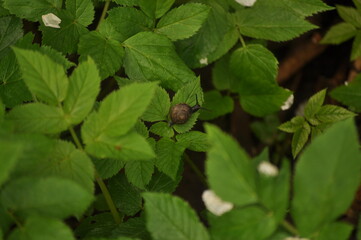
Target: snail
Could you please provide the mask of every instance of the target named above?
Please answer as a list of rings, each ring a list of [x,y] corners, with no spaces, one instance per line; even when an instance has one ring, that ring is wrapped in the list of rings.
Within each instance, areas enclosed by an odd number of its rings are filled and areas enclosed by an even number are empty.
[[[171,126],[175,124],[182,124],[186,123],[193,113],[197,112],[200,108],[201,109],[203,108],[198,104],[198,100],[196,95],[196,98],[197,102],[195,106],[192,107],[185,103],[182,103],[174,105],[170,110],[170,114],[169,112],[170,117],[170,121],[169,125]]]

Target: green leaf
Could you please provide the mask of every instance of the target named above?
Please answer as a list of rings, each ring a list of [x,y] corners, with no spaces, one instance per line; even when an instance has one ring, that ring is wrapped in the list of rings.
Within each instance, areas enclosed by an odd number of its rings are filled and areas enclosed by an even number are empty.
[[[126,53],[124,65],[127,74],[130,78],[142,80],[155,81],[161,81],[162,86],[173,90],[177,90],[183,86],[186,83],[195,79],[195,75],[182,61],[178,56],[171,41],[167,37],[149,32],[141,32],[126,40],[124,43]]]
[[[115,204],[118,209],[123,213],[129,216],[132,216],[141,210],[142,206],[142,198],[139,190],[129,183],[125,175],[123,174],[119,174],[109,180],[108,185],[109,190]]]
[[[200,152],[205,152],[209,149],[210,145],[207,135],[205,133],[197,131],[191,131],[189,132],[176,135],[177,143],[193,151]]]
[[[36,216],[30,216],[26,221],[22,228],[18,228],[11,233],[8,239],[11,240],[24,240],[41,239],[64,240],[75,240],[72,231],[69,226],[57,219],[51,218],[47,218]]]
[[[360,218],[357,226],[357,240],[360,240],[361,238],[361,226],[360,228],[361,224],[361,221]]]
[[[345,85],[337,87],[330,92],[331,97],[344,104],[355,109],[357,111],[361,111],[361,75],[358,75],[355,79],[346,86]]]
[[[139,4],[140,0],[111,0],[113,1],[120,5],[129,6],[139,6],[140,2]],[[104,1],[106,0],[101,0]]]
[[[359,0],[353,0],[353,2],[358,10],[360,10],[361,8],[361,1]]]
[[[193,35],[198,31],[208,16],[211,7],[202,4],[196,3],[189,3],[180,6],[180,7],[172,9],[171,11],[161,18],[157,25],[155,32],[165,35],[173,41],[179,40],[191,37]]]
[[[1,199],[5,208],[10,209],[18,214],[28,216],[35,215],[60,218],[66,218],[72,215],[79,216],[85,211],[93,199],[92,195],[87,191],[71,180],[57,178],[53,177],[45,178],[36,178],[24,177],[10,182],[9,184],[5,186],[1,194]]]
[[[80,53],[80,61],[86,60],[88,56],[92,57],[97,64],[101,78],[104,79],[115,74],[122,66],[124,54],[124,50],[118,41],[107,38],[97,31],[93,31],[81,36],[79,43],[79,48],[78,52]]]
[[[215,191],[216,194],[224,200],[240,205],[245,205],[254,203],[258,201],[258,198],[255,187],[255,177],[250,160],[246,153],[238,145],[231,137],[225,134],[215,126],[206,124],[205,128],[208,135],[211,146],[207,154],[206,171],[211,189]],[[224,183],[227,183],[227,187],[225,187]]]
[[[320,109],[315,115],[315,116],[320,122],[325,123],[332,123],[340,121],[356,116],[356,114],[341,107],[333,105],[325,105],[320,108]]]
[[[79,238],[88,240],[92,238],[101,237],[108,237],[113,229],[117,226],[110,212],[105,212],[88,217],[82,220],[75,230],[75,235]]]
[[[153,19],[156,18],[156,19],[162,17],[171,7],[174,4],[175,0],[157,0],[153,1],[145,0],[140,0],[139,3],[141,10],[145,13],[151,18]]]
[[[71,67],[76,66],[74,63],[69,61],[63,54],[52,48],[48,46],[44,45],[38,48],[39,51],[44,54],[51,58],[53,61],[59,64],[63,65],[64,69],[66,70],[70,68]],[[38,46],[36,45],[31,45],[34,46]]]
[[[93,142],[107,141],[109,137],[117,137],[126,134],[136,123],[138,119],[143,113],[151,101],[155,90],[155,83],[135,83],[130,85],[126,86],[119,90],[115,91],[110,94],[102,101],[98,111],[90,115],[82,126],[82,137],[85,144]]]
[[[166,122],[157,122],[151,126],[150,131],[151,132],[162,137],[166,137],[170,138],[174,136],[174,132],[172,127]]]
[[[349,239],[351,233],[353,228],[352,225],[342,222],[334,222],[329,224],[322,228],[315,240],[345,240]]]
[[[11,13],[21,18],[25,18],[31,21],[36,21],[40,20],[41,16],[44,14],[50,13],[52,12],[56,14],[61,8],[62,6],[62,0],[32,0],[30,4],[29,1],[23,0],[4,0],[4,7],[10,10]]]
[[[182,179],[183,167],[182,161],[181,163],[181,167],[179,167],[176,178],[177,179],[173,180],[165,174],[161,172],[156,169],[152,177],[152,178],[147,187],[147,191],[154,192],[158,192],[171,193],[175,191],[178,185]]]
[[[290,40],[304,33],[317,27],[301,18],[290,11],[285,11],[285,9],[277,6],[269,6],[268,8],[264,8],[261,6],[257,7],[257,3],[254,7],[241,10],[236,13],[236,22],[239,28],[240,33],[246,36],[261,39],[276,41],[285,41]]]
[[[212,239],[219,240],[247,239],[258,240],[262,240],[266,238],[272,234],[275,230],[277,226],[276,222],[273,217],[271,213],[266,212],[260,208],[255,206],[252,206],[241,209],[236,209],[227,213],[226,213],[212,221],[211,232]]]
[[[126,163],[125,168],[125,173],[129,182],[133,184],[135,186],[141,189],[145,189],[146,185],[151,181],[152,175],[154,171],[154,165],[152,162],[148,161],[130,161]]]
[[[352,120],[347,120],[335,124],[323,134],[313,140],[311,144],[306,149],[297,162],[294,183],[294,197],[292,203],[292,215],[298,229],[302,235],[308,236],[327,224],[333,221],[346,211],[352,202],[359,184],[361,165],[361,158],[356,127]]]
[[[326,94],[326,89],[324,89],[322,90],[310,97],[304,109],[304,115],[307,120],[309,120],[313,118],[316,113],[320,110],[324,102]]]
[[[144,215],[141,217],[137,217],[128,219],[128,220],[120,225],[118,225],[114,230],[113,228],[111,235],[109,236],[113,238],[121,236],[131,237],[133,237],[130,239],[139,240],[139,239],[150,240],[151,238],[149,233],[146,229],[145,217],[143,217]],[[122,240],[123,237],[120,237],[122,238],[118,240]],[[123,240],[127,240],[129,238],[127,238]],[[114,239],[117,240],[118,238]],[[134,238],[137,237],[136,239]]]
[[[114,176],[116,174],[123,168],[125,164],[123,161],[109,158],[108,159],[104,159],[92,158],[92,160],[94,164],[97,171],[98,172],[102,179],[107,179]]]
[[[281,0],[280,3],[282,3],[287,10],[291,10],[290,9],[300,16],[307,17],[319,12],[328,11],[326,10],[331,10],[334,8],[325,4],[323,1],[319,0],[291,0],[293,1],[285,0]],[[271,1],[273,2],[268,2],[271,3],[276,2],[278,1]],[[263,2],[267,2],[269,1],[265,1]]]
[[[361,28],[361,13],[356,9],[352,7],[348,7],[340,5],[336,5],[336,8],[338,13],[343,20],[353,25],[358,28]]]
[[[224,57],[217,61],[212,69],[212,82],[214,86],[217,90],[229,90],[233,92],[237,91],[236,90],[235,87],[237,83],[239,80],[238,79],[232,71],[230,71],[230,55],[228,54],[224,56]]]
[[[350,23],[342,22],[331,27],[331,28],[326,34],[321,41],[321,43],[328,44],[339,44],[348,40],[355,36],[357,31],[355,27],[351,24]]]
[[[292,154],[294,158],[295,158],[302,149],[307,142],[309,138],[310,132],[311,134],[311,129],[310,125],[306,122],[304,122],[301,128],[298,128],[294,133],[292,140]]]
[[[151,18],[147,17],[143,12],[134,8],[128,7],[118,7],[114,8],[108,12],[109,16],[107,17],[107,21],[112,25],[119,36],[119,41],[123,42],[134,35],[141,32],[150,30],[153,26],[153,22]]]
[[[22,132],[35,133],[54,134],[59,133],[67,129],[68,125],[63,112],[60,108],[54,106],[50,106],[40,103],[30,103],[28,104],[20,105],[14,108],[8,113],[6,117],[14,123],[16,130]]]
[[[15,53],[22,73],[23,78],[30,91],[40,99],[44,101],[53,105],[58,105],[65,98],[68,87],[68,80],[63,67],[55,62],[47,56],[35,51],[17,48],[14,48]]]
[[[93,22],[94,16],[95,13],[93,4],[91,0],[66,0],[66,9],[71,13],[78,23],[84,26],[88,26],[89,25]]]
[[[211,120],[216,118],[227,114],[232,112],[234,108],[234,103],[233,99],[229,96],[222,96],[220,92],[215,90],[207,91],[204,95],[204,102],[203,106],[204,110],[201,110],[199,118],[202,120]]]
[[[23,150],[23,146],[21,143],[13,141],[6,140],[1,139],[0,141],[0,145],[2,146],[0,150],[0,159],[1,163],[0,174],[0,187],[8,178],[12,170],[16,165],[19,158],[22,154]]]
[[[0,57],[2,58],[4,57],[10,52],[9,47],[18,41],[23,35],[23,28],[22,30],[23,25],[21,19],[18,18],[13,16],[8,16],[4,17],[0,17]]]
[[[294,117],[291,120],[284,123],[279,126],[278,129],[280,129],[282,131],[289,133],[294,133],[302,127],[305,121],[304,117],[298,116]]]
[[[134,128],[136,132],[146,138],[149,138],[149,133],[148,128],[143,121],[139,120],[136,124]]]
[[[151,102],[146,110],[142,116],[142,120],[152,122],[159,121],[168,120],[168,115],[170,107],[170,99],[168,93],[162,88],[158,86],[157,86],[155,90],[155,92]]]
[[[182,155],[185,149],[182,145],[178,144],[172,140],[168,138],[162,138],[157,142],[156,147],[156,154],[157,156],[155,160],[155,166],[161,171],[167,175],[174,180],[176,179],[177,173],[179,168]]]
[[[352,45],[351,56],[351,60],[355,60],[359,57],[361,56],[361,31],[359,31],[361,30],[357,31],[355,38]]]
[[[163,240],[168,240],[170,235],[173,239],[186,240],[206,240],[210,239],[205,228],[201,223],[195,212],[186,202],[179,198],[167,194],[155,193],[144,193],[146,217],[147,221],[147,228],[154,239]]]
[[[91,58],[88,58],[86,62],[80,63],[78,67],[74,70],[70,78],[68,92],[66,97],[64,101],[64,111],[68,116],[70,123],[75,125],[81,122],[89,114],[92,109],[95,102],[97,96],[100,90],[100,80],[99,76],[98,71],[94,62]]]

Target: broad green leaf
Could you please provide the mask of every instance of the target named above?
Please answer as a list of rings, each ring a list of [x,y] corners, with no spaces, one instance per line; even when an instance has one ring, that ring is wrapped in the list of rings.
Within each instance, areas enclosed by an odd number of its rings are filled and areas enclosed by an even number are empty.
[[[165,174],[155,169],[153,176],[147,187],[147,191],[151,192],[155,192],[172,193],[175,191],[178,185],[182,179],[183,169],[183,165],[182,162],[180,167],[179,167],[177,175],[175,180],[173,180]]]
[[[183,62],[178,56],[171,41],[167,37],[149,32],[141,32],[126,40],[124,43],[126,55],[124,65],[126,73],[130,78],[151,81],[160,81],[162,86],[173,90],[177,90],[182,87],[186,83],[195,80],[195,75]]]
[[[114,221],[113,217],[112,217],[111,213],[107,212],[105,212],[88,217],[82,220],[75,230],[75,235],[79,238],[88,240],[99,237],[99,238],[104,237],[108,237],[111,233],[111,232],[117,225]]]
[[[30,216],[26,221],[22,228],[18,228],[13,231],[9,236],[8,240],[31,240],[35,239],[42,240],[48,239],[57,240],[75,240],[72,231],[69,226],[57,219],[53,218],[47,218],[36,216]]]
[[[224,214],[213,221],[212,222],[210,233],[211,233],[212,239],[219,240],[249,239],[256,240],[262,240],[271,235],[275,230],[277,226],[276,222],[274,218],[271,213],[266,212],[260,208],[255,206],[252,206],[241,209],[236,209]]]
[[[316,113],[320,110],[324,102],[326,94],[326,89],[324,89],[322,90],[310,97],[304,109],[304,115],[307,120],[312,119]]]
[[[0,160],[1,164],[0,173],[0,186],[7,180],[10,175],[12,170],[16,165],[19,158],[22,154],[23,150],[23,146],[21,143],[13,141],[9,141],[1,138],[0,143]]]
[[[124,162],[120,160],[113,159],[107,158],[109,159],[104,159],[92,158],[92,160],[94,164],[97,171],[101,177],[103,179],[107,179],[114,176],[115,175],[123,168],[125,164]]]
[[[325,105],[320,108],[320,109],[315,115],[315,116],[320,122],[325,123],[331,123],[340,121],[356,116],[356,114],[344,108],[338,106],[332,105]]]
[[[6,16],[10,15],[10,14],[9,10],[3,7],[3,1],[5,0],[0,0],[0,16],[3,17],[1,16]]]
[[[144,113],[143,112],[142,119],[145,121],[153,122],[158,121],[168,120],[168,115],[170,108],[170,99],[168,93],[162,88],[158,86],[157,86],[153,97],[152,100]]]
[[[67,129],[68,125],[65,116],[63,112],[60,108],[53,106],[49,106],[42,103],[30,103],[28,104],[20,105],[12,109],[6,116],[7,119],[11,120],[14,124],[16,130],[22,132],[35,133],[54,134],[59,133]]]
[[[159,193],[144,193],[146,218],[147,229],[151,234],[154,239],[161,240],[168,240],[170,235],[175,240],[208,240],[210,239],[206,230],[200,221],[194,210],[184,201],[178,197],[175,197],[167,194]]]
[[[0,97],[0,124],[2,122],[5,116],[5,106],[2,101]]]
[[[95,102],[97,96],[100,90],[100,80],[98,71],[94,62],[91,58],[88,58],[87,61],[80,63],[78,67],[74,70],[69,80],[69,86],[68,90],[67,95],[64,101],[64,112],[68,115],[68,119],[71,124],[77,124],[81,122],[89,114],[92,109]]]
[[[136,132],[146,138],[149,138],[149,133],[148,128],[143,121],[139,120],[136,124],[134,128]]]
[[[334,222],[329,224],[322,228],[315,240],[345,240],[349,239],[351,233],[353,228],[352,225],[342,222]]]
[[[63,65],[64,69],[66,69],[66,70],[73,66],[77,66],[74,63],[69,61],[63,54],[52,48],[48,46],[44,45],[39,48],[39,51],[43,54],[47,55],[49,57],[55,62],[59,64]],[[31,46],[35,46],[37,45],[33,45]]]
[[[105,18],[100,24],[98,28],[98,31],[105,39],[110,40],[116,40],[119,45],[120,43],[118,42],[122,42],[123,38],[123,35],[117,31],[116,30],[114,25],[112,25],[108,19],[109,18]]]
[[[339,44],[348,40],[355,36],[357,31],[355,27],[351,24],[350,23],[342,22],[331,27],[331,28],[326,34],[321,41],[321,43],[328,44]]]
[[[153,26],[153,22],[151,18],[147,17],[143,12],[134,8],[128,7],[118,7],[114,8],[108,12],[109,16],[107,17],[107,21],[113,26],[115,30],[119,35],[119,41],[123,42],[134,35],[140,32],[147,31],[151,30]]]
[[[42,33],[42,43],[48,45],[61,52],[65,54],[70,53],[74,53],[77,51],[77,47],[79,40],[80,36],[84,35],[90,31],[85,26],[80,23],[78,17],[81,18],[83,13],[86,14],[86,12],[77,12],[77,16],[74,16],[73,13],[67,10],[63,10],[57,15],[62,21],[60,24],[60,28],[54,28],[46,27],[45,25],[41,24],[39,28]],[[78,9],[82,11],[87,11],[87,8]]]
[[[267,145],[271,145],[272,144],[279,139],[283,139],[284,134],[279,134],[277,129],[280,124],[279,118],[277,114],[273,114],[271,115],[265,116],[262,120],[254,121],[252,122],[250,126],[252,131],[261,142]]]
[[[79,216],[83,213],[92,201],[92,195],[76,183],[70,180],[52,177],[46,178],[38,178],[24,177],[10,182],[10,183],[5,186],[1,194],[1,199],[4,207],[13,211],[17,214],[28,216],[35,215],[60,218],[66,218],[72,215]]]
[[[292,1],[286,0],[281,0],[278,2],[282,3],[287,10],[291,10],[300,15],[301,16],[305,17],[310,16],[316,13],[325,11],[330,10],[334,9],[333,8],[325,4],[323,1],[319,0],[290,0]],[[263,1],[266,2],[273,3],[278,1]]]
[[[196,131],[191,131],[189,132],[176,135],[177,143],[183,145],[184,147],[197,152],[205,152],[210,148],[210,144],[209,142],[206,134],[202,132]]]
[[[117,137],[126,134],[136,123],[138,119],[143,113],[151,101],[155,90],[155,83],[134,83],[111,93],[102,101],[98,111],[90,115],[82,126],[82,136],[84,143],[88,144],[92,142],[98,142],[106,140],[110,137]]]
[[[277,6],[271,6],[267,8],[259,7],[258,8],[256,3],[254,7],[245,9],[237,12],[236,15],[236,24],[238,25],[240,33],[246,36],[261,39],[276,41],[286,41],[294,38],[312,29],[316,28],[316,26],[306,21],[302,18],[298,16],[293,13]]]
[[[331,97],[344,104],[354,109],[359,112],[361,111],[361,75],[358,75],[353,81],[346,86],[340,86],[334,89],[330,92]]]
[[[95,12],[94,13],[94,8],[93,4],[91,0],[66,0],[66,9],[71,13],[78,23],[84,26],[86,26],[90,25],[93,21]]]
[[[343,20],[353,25],[358,28],[361,28],[361,13],[356,9],[352,7],[349,7],[340,5],[336,5],[336,8],[338,13]]]
[[[178,133],[183,133],[187,132],[191,130],[195,124],[200,113],[198,112],[194,112],[196,113],[193,113],[186,123],[182,124],[176,124],[172,125],[173,129]]]
[[[215,90],[211,90],[213,91],[206,92],[204,95],[204,102],[203,106],[204,110],[202,110],[201,109],[199,118],[202,120],[211,120],[216,118],[227,114],[232,112],[234,108],[234,103],[233,99],[229,96],[222,96],[220,92]]]
[[[358,10],[360,10],[361,8],[361,1],[359,0],[353,0],[353,2]]]
[[[23,36],[23,28],[22,30],[23,25],[21,19],[18,18],[13,16],[8,16],[4,17],[0,17],[0,56],[1,58],[6,57],[4,56],[10,52],[10,51],[8,47],[12,45]]]
[[[309,136],[311,132],[311,128],[309,124],[310,123],[304,122],[302,125],[302,127],[297,129],[294,133],[292,140],[292,154],[294,158],[295,158],[302,149],[307,142],[309,138]]]
[[[185,149],[182,145],[178,144],[172,140],[168,138],[162,138],[157,142],[156,147],[156,153],[155,166],[161,171],[167,175],[174,180],[176,179],[177,173],[179,168],[182,155]]]
[[[142,239],[146,240],[150,240],[151,238],[150,234],[149,233],[146,228],[146,224],[144,214],[140,217],[130,218],[125,222],[119,225],[114,229],[112,231],[110,235],[111,239],[113,239],[118,240],[118,239],[120,235],[121,236],[119,240],[122,240],[122,238],[129,237],[131,237],[131,239],[138,240]],[[123,240],[127,240],[129,238],[127,238]]]
[[[300,129],[303,125],[305,121],[304,117],[298,116],[294,117],[291,120],[284,123],[279,126],[278,129],[280,129],[282,131],[289,133],[293,133]]]
[[[140,0],[111,0],[113,1],[120,5],[129,6],[139,6]],[[106,0],[101,0],[104,1]]]
[[[142,206],[142,198],[139,190],[129,183],[125,175],[123,174],[119,174],[111,178],[108,182],[108,186],[110,193],[117,208],[123,213],[129,216],[132,216],[141,210]]]
[[[290,233],[280,230],[278,231],[277,231],[270,237],[265,240],[285,240],[285,239],[293,237]]]
[[[355,38],[352,45],[351,56],[351,60],[355,60],[361,56],[361,32],[359,29],[356,34]]]
[[[68,80],[63,67],[55,62],[47,56],[35,51],[17,48],[14,48],[15,53],[22,73],[23,78],[30,91],[40,99],[44,101],[53,105],[58,105],[65,98],[68,87]]]
[[[196,3],[188,3],[181,6],[172,10],[160,19],[155,30],[155,32],[165,35],[173,41],[179,40],[191,37],[193,35],[198,31],[208,16],[210,9],[207,5]]]
[[[150,127],[150,132],[151,132],[162,137],[166,137],[171,138],[174,136],[174,132],[172,127],[171,127],[169,123],[165,122],[158,122],[154,124]]]
[[[200,83],[200,79],[198,78],[197,80],[191,81],[185,85],[179,90],[177,92],[174,96],[171,105],[173,106],[180,103],[184,103],[187,104],[192,107],[196,105],[197,104],[202,105],[204,101],[203,92]]]
[[[232,71],[230,71],[230,55],[228,54],[216,62],[212,69],[212,82],[214,86],[217,90],[228,90],[234,92],[236,91],[235,87],[237,83],[239,80],[238,79]]]
[[[88,56],[92,57],[96,63],[98,67],[101,79],[104,79],[115,74],[121,67],[123,62],[124,52],[123,48],[118,41],[107,38],[97,31],[93,31],[80,37],[79,46],[78,52],[80,53],[80,61],[86,60]]]
[[[313,140],[311,144],[306,149],[297,162],[294,181],[294,195],[292,203],[292,215],[298,229],[302,235],[307,236],[319,230],[328,223],[332,222],[347,210],[353,200],[359,184],[361,165],[361,158],[358,141],[357,130],[352,120],[347,120],[335,124],[323,134]]]
[[[255,178],[251,163],[249,158],[243,149],[240,148],[234,139],[224,133],[216,127],[211,125],[205,125],[205,128],[208,135],[211,146],[207,153],[206,171],[211,189],[215,191],[216,194],[224,200],[240,205],[245,205],[254,203],[258,201],[258,198],[255,187]],[[227,187],[224,186],[226,182]]]
[[[56,14],[61,8],[62,6],[62,0],[33,0],[30,2],[26,0],[4,0],[4,7],[10,10],[11,13],[21,18],[24,18],[31,21],[36,21],[40,20],[43,14],[52,13],[52,12]]]
[[[151,1],[147,0],[140,0],[139,3],[141,10],[145,13],[151,18],[153,19],[156,18],[156,19],[162,17],[171,7],[174,4],[175,0],[155,0]]]
[[[125,168],[125,173],[129,182],[133,184],[135,186],[141,189],[145,189],[146,185],[151,181],[152,175],[154,171],[154,165],[152,162],[148,161],[130,161],[126,163]]]

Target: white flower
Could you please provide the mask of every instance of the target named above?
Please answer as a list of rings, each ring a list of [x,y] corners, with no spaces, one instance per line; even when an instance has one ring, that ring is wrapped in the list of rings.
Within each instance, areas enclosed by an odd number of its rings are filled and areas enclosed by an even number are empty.
[[[292,105],[294,101],[294,96],[293,94],[289,96],[289,97],[284,103],[281,107],[282,110],[286,110],[290,108]]]
[[[45,15],[42,15],[42,20],[45,26],[55,28],[60,28],[59,24],[61,23],[61,19],[54,14],[53,13],[49,13]]]
[[[202,199],[206,207],[209,211],[215,215],[219,216],[229,211],[233,208],[233,204],[228,202],[224,201],[217,196],[212,190],[205,190],[202,195]]]
[[[311,240],[307,238],[293,237],[287,237],[283,240]]]
[[[256,1],[257,0],[236,0],[236,2],[244,6],[249,7],[253,6]]]
[[[265,161],[262,161],[258,166],[257,170],[258,168],[259,173],[264,174],[262,175],[273,177],[278,175],[278,168],[269,162]]]
[[[344,84],[346,86],[348,86],[349,82],[347,81],[345,81]]]
[[[207,65],[208,63],[208,58],[204,57],[206,58],[201,58],[199,61],[199,63],[203,65]]]

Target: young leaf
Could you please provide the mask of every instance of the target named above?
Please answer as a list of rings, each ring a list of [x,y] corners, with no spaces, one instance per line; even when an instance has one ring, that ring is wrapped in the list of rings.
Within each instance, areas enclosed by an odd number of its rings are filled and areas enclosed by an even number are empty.
[[[149,231],[154,239],[163,240],[168,240],[171,235],[173,239],[186,240],[208,240],[210,239],[206,230],[199,220],[194,210],[185,202],[179,198],[167,194],[157,193],[144,193],[143,196],[145,200],[146,222],[148,231]]]
[[[91,194],[76,183],[70,180],[52,177],[46,178],[37,178],[25,177],[12,181],[6,185],[1,193],[1,199],[5,208],[13,210],[18,214],[27,216],[36,215],[47,217],[66,218],[72,215],[79,216],[85,211],[93,199]]]
[[[155,93],[153,97],[151,102],[144,113],[143,112],[142,119],[145,121],[153,122],[158,121],[168,120],[168,115],[170,108],[170,99],[168,93],[162,88],[158,86],[157,86],[155,90]]]
[[[119,41],[123,42],[137,33],[149,30],[153,27],[153,23],[152,19],[148,17],[143,13],[141,11],[134,8],[126,7],[117,7],[119,8],[114,8],[108,12],[109,16],[107,17],[107,21],[112,25],[119,36]]]
[[[320,109],[315,115],[316,118],[323,123],[331,123],[340,121],[356,116],[356,114],[341,107],[333,105],[325,105],[320,108]]]
[[[177,8],[171,10],[171,11],[161,18],[157,25],[155,32],[165,35],[173,41],[188,38],[195,34],[200,28],[208,16],[210,9],[208,6],[202,4],[196,3],[191,3],[185,4]]]
[[[131,183],[135,186],[141,189],[145,189],[146,185],[151,181],[152,175],[154,171],[154,165],[152,162],[148,161],[130,161],[126,163],[125,168],[125,173],[129,182]]]
[[[347,210],[353,199],[359,184],[361,165],[361,155],[359,149],[357,130],[352,120],[347,120],[335,124],[323,134],[313,140],[311,144],[306,149],[297,162],[294,183],[294,196],[292,204],[292,215],[298,229],[302,235],[307,236],[319,230],[328,223],[332,222]]]
[[[78,23],[84,26],[88,26],[89,25],[93,22],[94,16],[95,13],[93,4],[91,0],[66,0],[66,8],[74,17]]]
[[[282,131],[289,133],[293,133],[300,129],[303,125],[305,121],[304,117],[298,116],[294,117],[291,120],[280,125],[278,128],[279,129]]]
[[[173,106],[180,103],[184,103],[187,104],[192,107],[197,104],[202,105],[204,101],[203,92],[200,84],[200,80],[199,78],[197,79],[189,82],[180,89],[173,97],[171,105]]]
[[[176,179],[177,173],[179,168],[182,155],[185,149],[182,145],[178,144],[172,140],[168,138],[162,138],[157,142],[156,149],[156,154],[157,156],[155,160],[155,164],[159,170],[166,174],[167,175],[174,180]]]
[[[333,222],[329,224],[322,228],[315,240],[345,240],[349,239],[351,233],[353,228],[352,225],[342,222]]]
[[[360,93],[361,89],[361,75],[358,75],[352,82],[347,85],[349,86],[340,86],[334,89],[330,92],[331,97],[342,103],[346,105],[355,108],[359,113],[361,110],[361,97],[359,93]]]
[[[161,81],[161,85],[174,91],[179,89],[186,83],[195,79],[195,75],[182,61],[178,56],[171,41],[167,37],[149,32],[141,32],[126,40],[124,43],[126,53],[124,65],[127,74],[130,78],[151,81]]]
[[[18,228],[13,231],[9,236],[8,240],[20,240],[41,239],[64,240],[75,240],[72,231],[69,226],[57,219],[51,218],[47,218],[36,216],[30,216],[26,221],[22,228]]]
[[[2,58],[6,56],[10,51],[9,46],[13,45],[13,44],[23,36],[22,22],[21,19],[17,18],[13,16],[9,16],[5,17],[1,17],[0,20],[0,37],[1,35],[0,44],[0,57]]]
[[[8,178],[12,170],[16,165],[17,162],[23,151],[23,144],[22,144],[18,142],[5,140],[1,139],[0,142],[1,147],[0,152],[1,165],[0,172],[0,187]]]
[[[103,179],[107,179],[112,177],[118,173],[123,168],[125,164],[123,161],[115,159],[107,158],[109,159],[102,159],[94,158],[93,156],[92,160],[94,164],[97,171],[101,177]]]
[[[179,133],[184,133],[190,131],[192,129],[196,122],[200,113],[198,112],[194,112],[196,113],[193,113],[186,123],[182,124],[175,124],[172,126],[175,131]]]
[[[157,0],[153,1],[145,0],[140,0],[139,3],[141,10],[149,16],[150,18],[155,19],[162,17],[171,7],[174,4],[175,0]]]
[[[86,60],[88,56],[92,57],[96,63],[98,67],[101,79],[104,79],[115,74],[121,67],[123,62],[123,58],[125,53],[123,48],[117,40],[109,39],[97,31],[93,31],[80,37],[78,48],[78,52],[80,53],[80,61]]]
[[[307,120],[312,119],[315,114],[320,110],[322,105],[323,105],[326,94],[326,89],[324,89],[322,90],[310,97],[304,109],[304,114]]]
[[[157,122],[151,126],[150,131],[151,132],[158,135],[162,137],[166,137],[171,138],[174,136],[174,132],[172,127],[170,127],[169,123],[165,122]]]
[[[311,133],[311,129],[310,125],[306,122],[304,122],[301,128],[297,129],[294,134],[292,140],[292,154],[294,158],[295,158],[302,149],[307,142],[310,134]]]
[[[321,41],[321,43],[328,44],[339,44],[348,40],[355,36],[357,32],[356,28],[350,23],[342,22],[331,27],[331,28],[326,34]]]
[[[183,168],[183,164],[181,161],[181,166],[179,167],[177,175],[175,180],[173,180],[165,174],[161,172],[156,169],[152,177],[152,178],[147,187],[146,190],[150,192],[155,192],[172,193],[175,191],[182,178]]]
[[[275,230],[277,226],[276,222],[272,215],[272,214],[266,212],[262,209],[256,206],[253,206],[240,209],[236,209],[229,212],[212,221],[211,232],[212,239],[219,240],[247,239],[258,240],[262,240],[266,238],[272,234]]]
[[[348,7],[340,5],[336,5],[337,12],[344,21],[353,25],[357,28],[360,28],[361,26],[361,13],[356,9],[352,7]]]
[[[250,160],[246,154],[231,137],[225,134],[215,126],[209,125],[205,125],[206,131],[208,135],[211,146],[207,154],[206,171],[211,189],[224,200],[240,205],[245,205],[257,202],[258,198],[255,187],[255,177]],[[227,187],[225,187],[224,183],[227,183]]]
[[[201,152],[205,152],[209,149],[210,145],[206,134],[202,132],[196,131],[190,131],[190,132],[179,134],[176,136],[177,142],[178,143],[189,149],[193,151]]]
[[[63,67],[53,61],[47,56],[35,51],[17,48],[13,48],[15,53],[25,82],[31,92],[35,95],[41,100],[53,105],[58,105],[65,98],[68,87],[68,80]]]
[[[200,116],[198,117],[202,120],[211,120],[216,118],[227,114],[232,112],[234,108],[234,103],[233,99],[229,96],[222,96],[220,92],[215,90],[211,90],[213,91],[209,91],[204,94],[204,104],[201,106],[205,109],[200,111]]]
[[[10,120],[14,123],[16,129],[21,132],[53,134],[59,133],[67,129],[68,125],[65,116],[63,112],[60,108],[54,106],[50,106],[40,103],[30,103],[28,104],[20,105],[12,109],[5,117]]]
[[[356,34],[355,38],[352,45],[351,56],[351,60],[354,60],[361,56],[361,32],[359,29]]]

